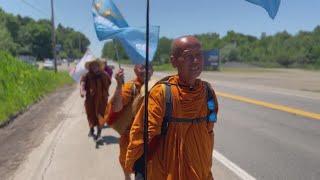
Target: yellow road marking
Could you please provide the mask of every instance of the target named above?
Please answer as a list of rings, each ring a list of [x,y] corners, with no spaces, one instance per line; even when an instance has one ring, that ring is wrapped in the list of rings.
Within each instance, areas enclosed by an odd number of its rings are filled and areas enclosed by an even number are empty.
[[[301,116],[318,120],[320,120],[320,114],[306,111],[281,105],[275,104],[270,103],[253,99],[235,95],[230,94],[226,93],[219,92],[215,93],[219,96],[235,100],[244,102],[261,106],[277,110],[282,111],[293,114]]]

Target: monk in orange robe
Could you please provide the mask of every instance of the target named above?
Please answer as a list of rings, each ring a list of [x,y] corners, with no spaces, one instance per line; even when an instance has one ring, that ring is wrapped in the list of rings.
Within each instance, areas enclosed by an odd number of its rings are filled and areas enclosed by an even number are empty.
[[[212,180],[213,176],[211,171],[214,142],[214,124],[216,120],[216,115],[218,111],[218,103],[214,91],[209,84],[198,78],[202,71],[204,62],[200,43],[194,36],[186,36],[174,40],[172,45],[171,60],[172,66],[178,69],[178,74],[167,77],[160,81],[152,88],[149,95],[148,112],[148,168],[147,177],[151,180]],[[130,131],[130,140],[127,152],[125,165],[126,171],[136,172],[136,179],[144,179],[143,132],[144,105],[142,105],[135,118]],[[170,101],[166,100],[168,91],[171,95]],[[170,115],[168,112],[167,106],[172,106]],[[212,97],[212,100],[208,101],[208,95]],[[210,109],[208,103],[211,103]]]
[[[109,116],[107,122],[109,125],[118,120],[117,118],[127,106],[132,106],[133,101],[136,96],[140,93],[141,88],[144,83],[145,73],[146,73],[144,65],[138,64],[140,65],[135,65],[134,70],[136,77],[135,79],[130,81],[123,84],[124,70],[120,69],[115,76],[117,82],[117,86],[114,95],[111,100],[109,108],[110,108],[109,112]],[[127,151],[127,147],[129,143],[129,132],[133,119],[130,119],[131,122],[127,130],[122,134],[121,134],[119,142],[120,150],[119,160],[121,165],[124,171],[125,160]],[[126,180],[130,180],[130,173],[125,171],[124,172]],[[152,66],[149,69],[149,79],[153,72]]]
[[[96,141],[100,136],[102,127],[104,123],[105,110],[108,102],[108,98],[109,94],[108,93],[111,82],[110,78],[107,73],[104,73],[104,66],[102,62],[97,59],[86,63],[85,66],[88,71],[81,79],[80,84],[81,86],[80,91],[81,97],[85,97],[85,108],[90,129],[88,136],[93,137]],[[98,128],[97,129],[97,135],[94,134],[94,127]]]

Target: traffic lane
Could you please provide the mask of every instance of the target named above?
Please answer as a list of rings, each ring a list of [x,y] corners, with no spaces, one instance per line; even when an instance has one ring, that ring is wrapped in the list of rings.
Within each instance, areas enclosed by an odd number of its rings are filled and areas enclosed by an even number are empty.
[[[317,97],[302,95],[301,96],[290,93],[292,92],[283,93],[279,93],[275,91],[269,91],[265,89],[262,87],[250,87],[250,85],[244,86],[231,85],[230,83],[227,85],[223,83],[219,82],[215,82],[214,80],[207,80],[210,82],[217,92],[228,93],[234,95],[240,96],[270,103],[286,106],[302,110],[309,112],[318,113],[320,113],[320,99]],[[282,91],[287,91],[284,89],[282,89]]]
[[[266,91],[259,89],[244,89],[233,87],[229,87],[218,84],[217,85],[216,84],[218,91],[225,92],[246,97],[251,98],[258,100],[276,104],[287,106],[293,108],[301,109],[302,110],[316,113],[320,113],[320,100],[316,99],[311,98],[313,97],[306,98],[304,97],[287,94],[281,94],[268,91]]]
[[[320,140],[320,121],[315,121],[290,114],[228,99],[223,98],[219,98],[220,105],[219,120],[215,127],[215,148],[233,162],[257,179],[320,179]]]
[[[309,112],[316,113],[320,113],[320,94],[312,93],[306,93],[302,92],[298,94],[292,93],[298,91],[292,91],[284,89],[279,90],[271,87],[266,88],[266,87],[259,86],[247,84],[243,84],[239,86],[239,83],[233,83],[221,81],[216,82],[213,75],[211,79],[206,76],[203,80],[210,82],[214,88],[217,92],[228,93],[234,95],[241,96],[261,101],[264,101],[269,103],[273,103],[279,105],[287,106],[291,108],[294,108]],[[154,75],[158,80],[166,76],[175,74],[175,72],[155,72]],[[273,89],[272,91],[268,89]]]

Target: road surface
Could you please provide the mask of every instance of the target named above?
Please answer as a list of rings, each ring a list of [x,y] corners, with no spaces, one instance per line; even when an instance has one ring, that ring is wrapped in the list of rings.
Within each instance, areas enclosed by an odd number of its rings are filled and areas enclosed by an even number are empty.
[[[315,119],[320,113],[320,93],[316,92],[318,87],[305,87],[313,90],[307,91],[284,84],[289,82],[284,79],[255,79],[237,78],[221,73],[207,73],[202,74],[202,78],[212,83],[217,92],[230,94],[271,104],[271,108],[243,101],[243,99],[232,99],[225,96],[219,96],[220,110],[218,123],[215,127],[216,138],[213,171],[216,179],[253,179],[280,180],[285,179],[296,180],[305,179],[316,180],[320,179],[320,120]],[[45,137],[44,141],[27,156],[25,160],[14,173],[11,179],[124,179],[118,161],[118,146],[117,141],[119,136],[110,128],[104,128],[103,133],[103,144],[97,148],[94,142],[87,137],[88,129],[83,106],[83,100],[79,96],[78,90],[74,90],[71,95],[67,98],[59,110],[59,114],[64,114],[63,119],[59,125]],[[298,110],[315,114],[315,118],[308,117],[294,114]],[[272,106],[281,105],[294,110],[288,112],[272,109]],[[126,67],[126,80],[132,79],[133,75],[129,67]],[[157,79],[167,74],[163,72],[154,75]],[[312,83],[318,82],[316,77]],[[275,87],[274,83],[282,84]],[[263,80],[268,83],[263,84]]]

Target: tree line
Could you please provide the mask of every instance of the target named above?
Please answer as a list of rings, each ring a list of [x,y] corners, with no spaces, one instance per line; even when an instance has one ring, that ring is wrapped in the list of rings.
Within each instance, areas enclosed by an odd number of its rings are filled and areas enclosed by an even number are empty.
[[[0,50],[8,51],[10,53],[15,56],[22,55],[28,55],[36,57],[39,61],[45,58],[53,58],[52,50],[51,27],[51,22],[45,19],[35,20],[29,17],[23,17],[19,15],[16,16],[6,12],[0,8]],[[90,43],[89,39],[85,35],[80,32],[78,32],[71,28],[65,27],[59,24],[55,30],[56,36],[56,43],[61,45],[61,48],[57,55],[60,58],[80,58],[86,50]]]
[[[260,37],[229,31],[226,35],[222,37],[216,33],[209,33],[196,35],[201,42],[204,49],[209,50],[218,48],[220,51],[220,56],[223,63],[234,61],[252,64],[264,67],[276,67],[309,68],[315,68],[320,69],[320,26],[318,26],[311,31],[301,31],[293,35],[285,31],[277,33],[273,35],[266,35],[266,33],[262,33]],[[171,46],[172,39],[163,36],[159,41],[157,52],[153,62],[155,64],[164,64],[169,63],[170,46]],[[112,42],[106,42],[102,51],[103,57],[115,59],[114,49]],[[125,59],[127,57],[122,47],[118,44],[119,53],[120,59]]]

